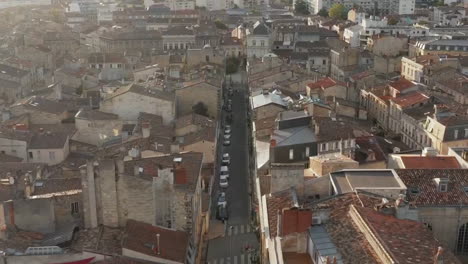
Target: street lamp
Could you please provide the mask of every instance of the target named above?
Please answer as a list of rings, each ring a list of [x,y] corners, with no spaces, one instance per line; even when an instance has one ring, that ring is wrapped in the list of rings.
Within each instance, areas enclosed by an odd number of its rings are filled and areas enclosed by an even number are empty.
[[[232,240],[233,232],[232,234],[233,226],[229,226],[230,232],[231,233],[230,238],[230,248],[229,253],[230,259],[230,263],[232,263],[232,258],[231,260],[232,256]]]

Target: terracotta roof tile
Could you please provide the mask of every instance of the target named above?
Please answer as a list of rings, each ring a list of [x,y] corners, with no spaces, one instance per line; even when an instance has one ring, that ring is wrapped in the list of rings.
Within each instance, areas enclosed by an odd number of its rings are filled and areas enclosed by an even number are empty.
[[[432,157],[430,156],[426,157],[422,156],[401,156],[401,159],[406,169],[461,169],[460,165],[455,157],[451,156],[436,156]]]
[[[404,78],[401,78],[395,81],[390,83],[389,86],[401,92],[402,91],[403,91],[416,85],[412,82]]]
[[[383,245],[395,263],[434,263],[434,255],[437,249],[441,244],[434,239],[432,232],[421,223],[416,221],[399,219],[393,216],[387,215],[377,212],[373,209],[356,206],[354,207],[370,228],[372,232]],[[447,250],[443,253],[444,263],[461,263]]]
[[[126,238],[124,239],[122,247],[128,249],[150,256],[178,262],[185,263],[188,244],[188,234],[185,232],[172,230],[133,220],[127,220],[126,231]],[[160,235],[159,249],[157,249],[156,234]],[[159,255],[157,254],[157,250],[159,250]]]
[[[278,234],[278,214],[284,209],[289,209],[295,206],[293,195],[293,190],[286,190],[279,192],[267,196],[266,200],[267,206],[270,237],[276,237]]]
[[[346,84],[343,83],[332,79],[333,78],[327,77],[326,77],[316,82],[307,84],[307,86],[311,89],[326,89],[331,87],[337,85],[345,86]]]
[[[468,187],[468,169],[397,169],[396,172],[400,178],[410,191],[408,191],[406,198],[407,200],[417,206],[453,206],[468,205],[468,195],[463,188]],[[439,191],[434,178],[448,178],[448,188],[446,192]]]
[[[417,104],[422,103],[423,103],[429,100],[429,96],[423,93],[419,92],[413,92],[408,94],[391,99],[394,103],[402,107],[403,108],[410,107]]]

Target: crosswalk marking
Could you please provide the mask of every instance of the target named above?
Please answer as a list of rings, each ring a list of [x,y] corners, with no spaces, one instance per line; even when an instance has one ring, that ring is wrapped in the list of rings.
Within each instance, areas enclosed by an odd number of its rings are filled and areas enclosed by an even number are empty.
[[[242,234],[245,234],[253,232],[253,230],[249,224],[244,224],[244,225],[226,226],[226,230],[225,235],[230,236]]]
[[[243,254],[230,257],[229,256],[224,258],[212,259],[205,263],[209,264],[250,264],[252,263],[251,259],[252,253],[247,253],[249,254],[244,253]]]

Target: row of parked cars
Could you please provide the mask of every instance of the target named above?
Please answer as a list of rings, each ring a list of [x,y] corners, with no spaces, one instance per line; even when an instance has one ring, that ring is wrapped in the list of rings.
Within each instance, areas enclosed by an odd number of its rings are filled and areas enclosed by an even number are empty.
[[[220,179],[219,184],[221,191],[218,196],[217,205],[217,213],[216,218],[224,222],[228,219],[228,212],[227,207],[228,205],[225,191],[229,185],[229,168],[231,161],[229,153],[223,153],[219,175]],[[224,146],[231,146],[231,125],[227,124],[224,128],[223,141]],[[228,99],[225,103],[224,108],[227,112],[226,119],[227,123],[231,123],[232,120],[232,99]],[[230,98],[233,94],[233,89],[229,87],[228,92]],[[231,116],[230,118],[227,117]]]
[[[218,196],[217,206],[217,218],[220,220],[224,221],[228,219],[228,215],[227,204],[226,194],[225,190],[228,188],[229,184],[229,170],[230,162],[231,162],[229,153],[224,153],[222,157],[222,159],[219,176],[220,178],[219,184],[221,188],[222,191],[220,192]]]

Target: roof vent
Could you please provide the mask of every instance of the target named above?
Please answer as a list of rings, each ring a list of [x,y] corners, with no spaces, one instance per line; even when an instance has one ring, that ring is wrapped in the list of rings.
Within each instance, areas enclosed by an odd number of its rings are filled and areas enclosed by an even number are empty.
[[[173,161],[176,163],[181,163],[182,161],[182,157],[176,157],[176,159],[175,157]]]
[[[449,179],[447,178],[434,178],[435,183],[437,184],[438,190],[438,191],[442,192],[446,192],[448,191],[448,187]]]

